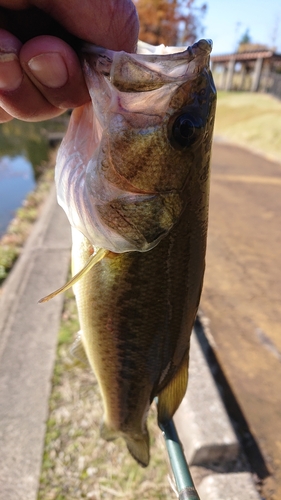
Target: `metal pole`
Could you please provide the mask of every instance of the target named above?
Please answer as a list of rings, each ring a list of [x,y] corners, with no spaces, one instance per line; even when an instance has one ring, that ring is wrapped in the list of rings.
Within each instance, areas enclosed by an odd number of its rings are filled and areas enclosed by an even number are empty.
[[[179,496],[179,500],[200,500],[200,499],[194,485],[184,454],[183,449],[178,436],[175,425],[172,419],[164,424],[158,424],[162,432],[163,432],[171,466],[174,476]]]

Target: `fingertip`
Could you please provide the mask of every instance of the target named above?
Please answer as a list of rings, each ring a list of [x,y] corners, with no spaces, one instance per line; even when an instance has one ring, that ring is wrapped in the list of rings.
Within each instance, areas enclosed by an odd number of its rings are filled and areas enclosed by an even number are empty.
[[[7,53],[2,52],[0,55],[0,91],[5,92],[9,92],[17,89],[20,85],[23,79],[23,72],[20,65],[19,60],[16,54],[11,52]]]
[[[42,54],[38,55],[30,59],[27,64],[28,64],[29,69],[35,78],[43,85],[49,88],[53,89],[60,88],[67,84],[69,76],[67,65],[64,59],[59,52],[49,52]]]
[[[49,36],[40,36],[30,40],[23,45],[20,52],[20,59],[22,66],[27,74],[35,84],[37,82],[51,89],[60,88],[67,84],[69,79],[83,78],[82,73],[81,65],[78,57],[74,50],[65,42],[57,37]]]
[[[90,100],[79,58],[75,51],[65,42],[58,38],[51,36],[39,36],[25,43],[22,47],[20,53],[20,61],[23,68],[29,79],[45,98],[49,102],[55,107],[67,109],[79,106]]]
[[[0,29],[0,91],[5,92],[13,91],[19,87],[22,81],[23,77],[23,72],[21,68],[18,56],[22,43],[13,35],[6,30]]]
[[[63,40],[59,38],[52,36],[46,35],[42,35],[37,37],[33,38],[28,41],[21,47],[20,54],[20,58],[23,64],[27,64],[29,60],[39,55],[47,53],[59,53],[64,59],[66,64],[70,66],[75,65],[80,65],[79,58],[73,48]]]

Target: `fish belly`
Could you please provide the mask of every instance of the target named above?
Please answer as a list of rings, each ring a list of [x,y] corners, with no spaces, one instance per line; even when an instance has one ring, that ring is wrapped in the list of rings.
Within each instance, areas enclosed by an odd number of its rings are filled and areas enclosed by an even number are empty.
[[[153,249],[147,252],[128,252],[121,254],[110,253],[91,269],[74,287],[82,333],[82,341],[86,354],[100,386],[104,407],[104,417],[101,433],[104,438],[109,440],[121,436],[125,439],[129,451],[141,465],[146,466],[149,461],[149,439],[146,424],[147,413],[154,397],[158,396],[158,416],[160,423],[171,418],[179,405],[186,390],[188,365],[189,339],[199,302],[203,279],[207,221],[202,215],[206,205],[203,197],[200,211],[183,214],[179,224]],[[73,273],[78,272],[85,264],[93,252],[92,244],[79,232],[73,229]]]

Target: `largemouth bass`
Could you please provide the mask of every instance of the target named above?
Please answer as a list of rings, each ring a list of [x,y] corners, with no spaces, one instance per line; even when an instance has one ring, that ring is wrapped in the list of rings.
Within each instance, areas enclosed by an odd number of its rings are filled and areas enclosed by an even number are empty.
[[[190,335],[199,303],[203,280],[208,216],[209,168],[216,99],[216,93],[209,66],[211,41],[201,40],[182,52],[163,55],[128,54],[94,47],[85,55],[84,70],[92,102],[73,111],[68,131],[59,150],[56,168],[56,182],[59,202],[65,211],[73,228],[73,246],[72,263],[74,278],[67,286],[74,285],[81,329],[75,348],[81,358],[85,354],[98,380],[104,406],[104,417],[100,434],[107,440],[123,437],[132,456],[144,467],[149,464],[149,436],[146,423],[148,410],[154,398],[158,395],[158,420],[163,424],[174,415],[186,391]]]

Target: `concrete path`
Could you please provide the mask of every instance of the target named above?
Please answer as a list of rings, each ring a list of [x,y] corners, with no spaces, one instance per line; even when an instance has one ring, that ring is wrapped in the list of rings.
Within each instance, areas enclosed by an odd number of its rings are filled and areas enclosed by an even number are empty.
[[[55,191],[53,190],[47,201],[42,214],[35,226],[22,254],[5,284],[0,300],[0,481],[0,500],[36,500],[45,432],[45,423],[48,416],[48,402],[51,385],[51,380],[56,349],[56,342],[63,302],[63,296],[59,296],[48,303],[40,305],[37,303],[40,298],[65,282],[69,268],[70,250],[70,230],[65,215],[56,202]]]
[[[58,207],[53,190],[21,256],[5,284],[0,301],[0,500],[36,500],[39,480],[45,433],[45,425],[48,415],[48,402],[55,356],[57,335],[63,303],[63,296],[59,296],[45,304],[37,305],[38,299],[65,283],[69,267],[71,242],[69,225],[62,210]],[[210,370],[195,333],[191,345],[191,359],[189,389],[175,418],[176,423],[189,463],[198,467],[204,466],[209,473],[199,487],[201,500],[240,500],[259,499],[250,474],[246,471],[240,474],[216,474],[212,473],[214,461],[219,461],[222,469],[224,464],[235,463],[239,454],[239,444],[216,387]]]

